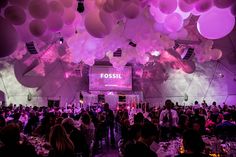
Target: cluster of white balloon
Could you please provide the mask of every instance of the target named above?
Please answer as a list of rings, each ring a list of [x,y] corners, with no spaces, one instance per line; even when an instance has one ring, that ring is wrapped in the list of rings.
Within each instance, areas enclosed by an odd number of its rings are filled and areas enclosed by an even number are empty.
[[[199,16],[197,23],[197,29],[201,36],[197,37],[202,39],[202,44],[195,46],[194,45],[197,58],[199,62],[203,62],[211,60],[216,60],[221,58],[222,54],[221,50],[217,49],[212,49],[213,42],[210,41],[206,42],[206,39],[217,39],[221,38],[225,36],[231,32],[235,24],[235,11],[236,1],[232,0],[161,0],[157,1],[153,0],[151,2],[150,13],[154,18],[156,22],[155,26],[156,30],[168,35],[172,39],[191,39],[192,32],[190,31],[196,32],[196,29],[189,29],[187,25],[188,25],[189,21],[189,16]]]
[[[21,48],[21,43],[24,44],[27,42],[35,41],[38,42],[51,42],[52,38],[55,33],[60,31],[64,34],[64,27],[67,28],[67,26],[72,25],[76,17],[75,7],[77,3],[73,0],[12,0],[2,0],[0,4],[1,11],[0,22],[0,34],[4,34],[1,37],[0,47],[1,51],[0,56],[3,57],[7,56],[15,51],[18,44]]]
[[[83,3],[85,10],[81,13],[77,13],[77,0],[0,0],[0,32],[1,36],[0,41],[0,57],[5,57],[16,51],[17,56],[25,43],[30,41],[51,43],[54,35],[59,32],[67,43],[69,48],[68,53],[63,59],[67,61],[76,63],[82,61],[89,65],[93,65],[96,59],[100,59],[107,55],[114,67],[119,68],[123,67],[126,63],[132,60],[144,64],[149,60],[148,52],[158,50],[161,52],[174,46],[174,40],[181,39],[201,39],[203,42],[199,45],[193,45],[196,52],[197,60],[200,62],[219,59],[222,55],[221,51],[217,49],[212,49],[212,42],[208,42],[213,39],[219,39],[230,33],[235,24],[236,8],[236,0],[84,0]],[[189,27],[191,16],[200,16],[197,20],[197,26],[195,25],[194,29]],[[122,50],[122,56],[118,59],[111,54],[119,48]],[[129,45],[130,42],[134,42],[135,46]]]

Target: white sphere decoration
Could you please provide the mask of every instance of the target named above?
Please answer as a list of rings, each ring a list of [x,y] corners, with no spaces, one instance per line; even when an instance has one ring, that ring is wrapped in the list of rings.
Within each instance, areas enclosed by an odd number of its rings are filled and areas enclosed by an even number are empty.
[[[219,60],[222,56],[222,51],[219,49],[213,49],[209,52],[209,56],[210,55],[212,60]]]
[[[60,3],[62,2],[56,1],[55,0],[50,2],[49,3],[49,7],[51,11],[52,12],[62,15],[63,15],[64,11],[64,6]]]
[[[25,23],[26,19],[26,14],[22,8],[17,6],[10,6],[6,8],[4,14],[7,20],[8,19],[12,24],[17,25],[21,25]]]
[[[182,28],[183,24],[183,18],[178,13],[175,13],[171,14],[166,17],[164,25],[166,29],[170,32],[176,32],[180,30]]]
[[[33,35],[37,37],[42,36],[46,30],[47,28],[47,26],[44,21],[40,20],[34,20],[30,22],[29,27],[30,31],[32,34]]]
[[[174,12],[176,10],[177,6],[177,0],[160,0],[159,3],[159,7],[160,11],[166,14],[170,14]]]
[[[179,7],[181,11],[186,12],[190,12],[194,7],[194,5],[186,3],[184,0],[179,0],[179,2],[178,7]]]
[[[190,74],[194,72],[196,68],[195,63],[192,61],[183,61],[181,65],[182,70],[186,73]]]
[[[211,0],[201,0],[195,4],[195,7],[196,11],[201,12],[205,12],[209,10],[213,5],[213,1]]]
[[[18,35],[15,28],[5,19],[1,17],[0,18],[0,32],[1,36],[0,41],[0,57],[5,57],[9,55],[15,51],[17,47],[18,43],[19,40]]]
[[[122,1],[118,0],[107,0],[103,5],[103,9],[108,12],[113,12],[117,11],[121,8],[122,4]]]
[[[183,19],[187,19],[190,15],[192,13],[188,12],[183,12],[178,6],[177,9],[176,8],[175,13],[177,13],[181,15]]]
[[[213,7],[210,11],[209,11],[204,14],[201,15],[197,22],[197,28],[200,34],[204,37],[208,39],[218,39],[223,37],[230,33],[233,29],[235,24],[235,18],[231,13],[229,8],[225,9],[221,9]]]
[[[150,6],[150,12],[151,14],[154,18],[156,22],[160,23],[164,23],[165,19],[167,15],[163,13],[159,10],[160,9],[153,6]]]
[[[95,11],[93,12],[89,12],[85,17],[85,22],[84,20],[85,27],[89,34],[97,38],[101,38],[105,37],[108,33],[107,29],[103,22],[101,20],[99,13],[99,11]]]
[[[47,17],[49,14],[50,9],[49,8],[48,4],[46,0],[32,0],[29,4],[29,8],[28,8],[30,13],[32,17],[39,19],[43,19]]]
[[[30,0],[8,0],[11,4],[19,6],[25,8],[27,8],[28,4],[29,4]]]
[[[139,6],[137,4],[133,3],[128,3],[126,7],[124,8],[123,12],[126,17],[132,19],[136,18],[139,14]]]

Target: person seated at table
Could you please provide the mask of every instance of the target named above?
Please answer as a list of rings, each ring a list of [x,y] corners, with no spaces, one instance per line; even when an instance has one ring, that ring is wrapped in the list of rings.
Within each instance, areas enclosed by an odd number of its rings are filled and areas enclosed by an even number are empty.
[[[142,126],[138,124],[135,124],[133,125],[128,129],[127,138],[127,139],[122,141],[122,143],[119,147],[120,152],[123,156],[125,152],[126,150],[124,149],[129,148],[130,145],[133,145],[137,143],[141,135],[141,132]]]
[[[145,123],[142,127],[141,131],[141,135],[136,143],[127,145],[125,146],[124,157],[157,157],[157,154],[150,149],[150,145],[152,144],[156,137],[157,133],[157,129],[155,125],[149,123]]]
[[[190,130],[185,131],[183,135],[183,144],[185,152],[184,153],[177,156],[175,157],[209,157],[206,155],[202,154],[203,150],[204,152],[205,144],[202,139],[200,134],[192,129],[188,129]]]
[[[74,123],[73,119],[69,118],[67,118],[62,121],[62,125],[65,129],[67,134],[72,142],[73,142],[74,146],[75,150],[74,148],[76,154],[80,154],[83,157],[88,157],[89,155],[89,146],[87,144],[85,136],[83,135],[81,131],[77,129],[74,125]]]
[[[0,129],[4,127],[6,124],[5,119],[1,114],[0,112]]]
[[[205,118],[199,114],[199,109],[194,109],[194,116],[193,114],[190,118],[190,122],[191,126],[189,127],[191,127],[195,130],[200,132],[201,134],[205,133]]]
[[[0,149],[0,156],[3,157],[36,157],[37,155],[35,151],[35,149],[31,144],[22,142],[20,140],[20,130],[18,125],[14,124],[10,124],[2,128],[2,129],[0,133],[0,139],[3,143],[4,144]]]
[[[215,129],[215,131],[216,135],[221,136],[223,138],[235,138],[236,125],[235,124],[231,122],[231,114],[229,113],[225,113],[224,116],[224,121],[223,119],[222,123],[218,124]]]
[[[181,114],[179,118],[179,123],[178,124],[179,128],[178,129],[178,133],[182,135],[184,132],[185,131],[188,129],[189,129],[189,117],[186,115],[185,114]]]
[[[48,157],[75,157],[74,148],[73,142],[71,141],[67,135],[65,130],[62,126],[57,124],[58,125],[53,126],[51,129],[49,136],[49,141],[51,145],[52,148],[49,153]]]
[[[136,124],[143,125],[144,121],[144,117],[142,113],[140,112],[135,115],[134,116],[134,124]]]

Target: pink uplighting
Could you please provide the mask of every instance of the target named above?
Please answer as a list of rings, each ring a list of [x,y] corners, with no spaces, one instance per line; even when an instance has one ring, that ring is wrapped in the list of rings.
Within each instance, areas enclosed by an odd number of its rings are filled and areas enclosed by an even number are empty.
[[[0,0],[0,157],[129,157],[236,157],[236,8],[236,0]]]

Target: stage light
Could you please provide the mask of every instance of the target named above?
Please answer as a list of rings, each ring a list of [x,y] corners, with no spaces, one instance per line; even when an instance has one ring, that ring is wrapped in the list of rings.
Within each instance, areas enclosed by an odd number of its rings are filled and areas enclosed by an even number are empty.
[[[156,57],[160,55],[160,52],[158,51],[152,51],[151,54],[152,56],[156,56]]]
[[[224,78],[224,74],[220,73],[218,74],[218,78]]]
[[[64,39],[62,37],[59,39],[59,43],[62,44],[64,43]]]
[[[84,0],[78,0],[77,10],[79,13],[83,13],[85,8],[84,7]]]

